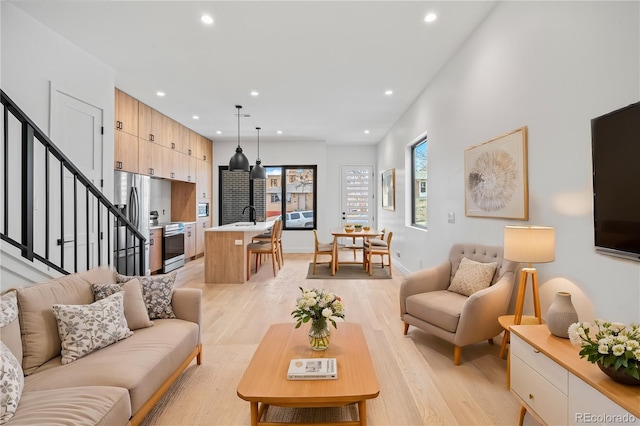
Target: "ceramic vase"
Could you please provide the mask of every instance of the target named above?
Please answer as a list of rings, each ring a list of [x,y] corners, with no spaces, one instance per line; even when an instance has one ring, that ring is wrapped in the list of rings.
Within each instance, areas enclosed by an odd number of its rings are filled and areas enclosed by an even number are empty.
[[[568,329],[571,324],[578,321],[578,316],[571,300],[571,294],[567,292],[557,292],[555,297],[547,312],[546,320],[549,331],[555,336],[563,338],[569,338]]]
[[[312,320],[311,326],[309,332],[309,339],[310,345],[313,350],[322,351],[327,349],[329,345],[330,337],[330,333],[327,320],[324,318],[320,318],[322,319]]]

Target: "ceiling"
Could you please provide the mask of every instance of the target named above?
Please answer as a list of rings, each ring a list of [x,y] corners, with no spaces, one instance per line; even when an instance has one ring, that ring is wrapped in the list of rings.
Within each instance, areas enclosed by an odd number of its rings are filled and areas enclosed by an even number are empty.
[[[214,140],[238,140],[236,105],[243,105],[242,113],[251,117],[241,119],[242,139],[256,137],[255,127],[261,126],[260,140],[323,141],[329,144],[377,144],[495,5],[495,1],[213,1],[68,1],[31,0],[10,2],[115,70],[117,87],[190,128]],[[200,21],[201,14],[210,14],[215,22],[209,26]],[[439,16],[434,23],[425,23],[424,17],[431,11]],[[162,99],[155,94],[158,90],[166,93]]]

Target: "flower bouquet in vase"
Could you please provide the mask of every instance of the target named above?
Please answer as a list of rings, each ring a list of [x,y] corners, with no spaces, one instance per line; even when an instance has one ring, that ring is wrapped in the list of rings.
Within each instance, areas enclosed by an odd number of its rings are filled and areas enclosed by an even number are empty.
[[[625,325],[621,323],[613,323],[600,320],[596,320],[592,323],[580,322],[572,324],[569,328],[569,337],[572,344],[581,346],[580,357],[585,358],[592,363],[596,363],[601,370],[615,381],[622,383],[634,385],[640,385],[640,326],[636,324]],[[595,327],[592,333],[591,327]]]
[[[296,299],[296,308],[292,311],[292,315],[296,321],[295,328],[299,328],[302,324],[311,321],[311,326],[309,332],[309,337],[310,345],[313,350],[325,350],[329,345],[329,338],[330,334],[328,324],[330,323],[337,329],[335,318],[344,318],[344,311],[341,298],[333,293],[328,292],[323,289],[304,289],[300,286],[301,296]]]

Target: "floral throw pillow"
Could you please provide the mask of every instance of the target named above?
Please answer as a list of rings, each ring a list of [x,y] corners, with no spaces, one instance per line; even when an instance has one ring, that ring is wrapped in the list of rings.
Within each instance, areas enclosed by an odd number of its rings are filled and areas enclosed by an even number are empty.
[[[12,291],[2,296],[0,304],[0,327],[4,327],[9,324],[16,319],[18,315],[17,298],[15,291]]]
[[[476,262],[467,258],[462,258],[460,265],[453,278],[448,290],[454,292],[467,296],[470,296],[474,293],[490,286],[492,280],[497,266],[497,262],[485,263]]]
[[[150,319],[164,319],[175,318],[171,303],[174,285],[177,274],[178,272],[174,271],[168,274],[162,274],[150,276],[127,276],[118,274],[116,279],[118,283],[122,283],[127,282],[135,278],[139,280],[142,287],[142,292]]]
[[[128,327],[124,314],[123,292],[119,292],[88,305],[67,305],[57,304],[53,305],[53,312],[56,317],[61,344],[62,364],[68,364],[94,351],[134,335]]]
[[[100,300],[105,298],[120,291],[124,291],[124,313],[128,326],[131,330],[135,330],[152,326],[153,322],[149,318],[140,283],[138,279],[133,279],[125,283],[117,284],[108,283],[108,284],[95,283],[90,285],[94,294],[94,300]]]
[[[13,354],[5,344],[0,341],[0,377],[1,399],[2,403],[0,407],[0,424],[4,424],[15,414],[24,386],[24,376],[20,364]]]

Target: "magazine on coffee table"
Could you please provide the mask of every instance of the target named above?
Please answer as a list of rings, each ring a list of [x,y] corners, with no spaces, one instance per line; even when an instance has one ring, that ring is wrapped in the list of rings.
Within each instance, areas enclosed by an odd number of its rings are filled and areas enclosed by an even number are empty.
[[[336,358],[312,358],[310,359],[292,359],[290,363],[287,375],[287,380],[314,380],[337,379],[337,365]]]

